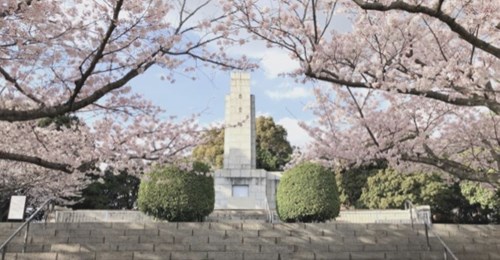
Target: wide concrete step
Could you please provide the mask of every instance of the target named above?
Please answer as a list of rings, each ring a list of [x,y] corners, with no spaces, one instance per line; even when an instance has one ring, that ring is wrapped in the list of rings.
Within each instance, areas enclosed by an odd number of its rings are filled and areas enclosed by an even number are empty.
[[[432,227],[433,231],[443,237],[496,237],[500,237],[500,225],[463,225],[441,224],[434,224]]]
[[[115,235],[148,234],[152,232],[171,232],[191,230],[202,232],[203,230],[213,232],[214,230],[227,231],[239,231],[278,230],[289,232],[308,232],[312,234],[319,234],[323,233],[330,234],[340,233],[367,234],[386,234],[389,232],[396,234],[399,232],[403,235],[407,235],[403,232],[421,232],[423,229],[417,226],[413,231],[410,225],[404,225],[400,224],[396,225],[388,224],[373,225],[363,224],[327,224],[323,223],[311,224],[296,223],[290,224],[252,223],[245,223],[241,222],[233,223],[211,223],[207,222],[199,223],[162,223],[48,223],[44,224],[34,223],[30,225],[30,234],[45,235],[96,235],[111,234]],[[14,232],[18,225],[10,223],[0,223],[0,236],[4,237]]]
[[[144,260],[149,259],[153,260],[157,259],[184,260],[267,260],[303,259],[316,260],[332,260],[336,259],[341,260],[377,260],[396,259],[400,260],[404,259],[419,260],[429,259],[430,260],[436,259],[442,260],[443,256],[441,252],[423,252],[419,253],[397,252],[388,253],[380,252],[327,252],[317,253],[305,252],[291,253],[269,252],[166,252],[107,252],[85,253],[64,253],[60,252],[56,253],[51,252],[47,253],[19,253],[15,254],[9,253],[6,255],[6,259],[11,260],[89,260]],[[479,255],[479,258],[462,258],[465,259],[487,259],[491,256],[486,255]]]
[[[284,243],[278,239],[271,239],[267,240],[259,239],[246,239],[238,241],[229,240],[224,242],[222,241],[204,241],[203,240],[183,240],[176,243],[144,243],[128,242],[130,243],[112,241],[109,243],[78,243],[26,244],[26,252],[82,252],[133,251],[246,251],[257,252],[268,251],[291,252],[334,252],[379,251],[389,252],[396,251],[426,251],[430,248],[423,242],[407,244],[382,243],[376,244],[352,243],[328,243],[328,241],[312,242],[314,243],[288,241]],[[21,252],[24,244],[13,243],[8,245],[7,252]],[[440,246],[432,246],[429,250],[436,251],[442,250]],[[437,241],[431,240],[432,245],[437,245]]]
[[[258,234],[229,233],[225,234],[207,234],[199,235],[191,233],[167,234],[157,234],[134,236],[120,236],[116,235],[98,236],[56,236],[30,235],[27,240],[28,244],[89,243],[113,243],[117,244],[140,243],[182,243],[186,244],[201,243],[223,244],[246,243],[262,243],[285,244],[388,244],[400,245],[409,244],[426,243],[425,238],[421,236],[410,235],[406,237],[386,236],[381,237],[368,235],[356,236],[328,235],[320,236],[316,235],[294,234],[279,234],[282,232],[263,231]],[[11,241],[12,244],[23,243],[23,238],[17,238]],[[436,240],[436,238],[430,237],[431,240]]]

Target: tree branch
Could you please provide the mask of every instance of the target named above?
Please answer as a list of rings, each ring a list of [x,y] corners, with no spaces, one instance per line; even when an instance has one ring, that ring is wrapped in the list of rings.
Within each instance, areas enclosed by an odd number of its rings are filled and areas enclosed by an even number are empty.
[[[424,149],[428,156],[411,156],[407,154],[402,154],[402,160],[410,162],[421,163],[433,166],[438,168],[462,180],[468,180],[488,183],[496,188],[500,188],[500,172],[489,173],[485,170],[479,170],[473,169],[458,162],[451,160],[443,158],[438,157],[428,146],[424,144]]]
[[[356,106],[358,112],[361,118],[361,119],[365,120],[365,117],[361,107],[360,106],[354,95],[349,87],[347,87],[347,89]],[[381,147],[380,146],[375,136],[368,125],[367,126],[366,122],[363,122],[363,125],[367,131],[370,137],[374,143],[377,147]]]
[[[70,112],[76,111],[94,103],[108,93],[114,90],[122,87],[132,79],[139,74],[140,70],[146,70],[155,63],[151,61],[151,62],[139,64],[136,68],[132,69],[120,79],[111,83],[105,85],[87,97],[75,102],[72,104],[66,103],[53,106],[20,111],[8,109],[0,109],[0,121],[7,121],[11,122],[18,121],[25,121],[48,117],[52,117]]]
[[[476,106],[483,106],[488,108],[496,114],[500,114],[500,103],[495,101],[491,99],[487,99],[478,95],[470,98],[466,98],[450,97],[449,95],[438,92],[432,91],[423,91],[412,88],[404,90],[396,89],[396,93],[405,94],[420,96],[437,100],[450,104],[461,106],[467,106],[471,107]],[[306,71],[305,74],[306,76],[320,80],[350,87],[359,88],[382,90],[374,87],[369,83],[358,81],[350,81],[341,79],[337,77],[334,73],[324,70],[323,69],[322,73],[328,75],[322,75],[319,73],[315,73],[311,71]]]
[[[13,77],[6,71],[1,67],[0,68],[0,74],[4,76],[4,77],[7,81],[12,83],[17,90],[30,99],[38,104],[42,106],[44,106],[44,103],[40,100],[30,93],[29,93],[22,88],[14,77]]]
[[[89,66],[79,79],[75,81],[75,90],[70,98],[67,103],[71,108],[76,98],[83,87],[86,81],[90,76],[97,65],[99,61],[103,56],[104,51],[113,32],[116,27],[116,23],[118,22],[118,17],[124,0],[118,0],[114,9],[113,13],[113,17],[107,31],[98,48]]]
[[[436,167],[462,180],[468,180],[480,182],[488,183],[496,188],[500,188],[500,173],[480,173],[461,164],[457,162],[445,159],[439,158],[424,157],[420,156],[418,157],[402,154],[402,160],[410,162],[420,163],[425,164]]]
[[[441,11],[442,0],[438,5],[438,9],[431,9],[431,8],[419,5],[411,5],[401,0],[397,0],[388,5],[376,2],[366,2],[362,0],[351,0],[354,2],[360,7],[365,10],[387,11],[392,10],[399,10],[411,13],[422,13],[438,19],[447,25],[454,32],[461,36],[466,41],[480,49],[491,54],[497,58],[500,58],[500,48],[493,45],[480,39],[473,33],[471,33],[457,22],[454,18],[442,12]]]
[[[0,160],[6,160],[29,163],[40,166],[45,168],[50,169],[61,171],[67,173],[72,173],[73,171],[71,166],[67,164],[57,163],[48,161],[43,159],[39,157],[20,154],[5,152],[0,150]]]

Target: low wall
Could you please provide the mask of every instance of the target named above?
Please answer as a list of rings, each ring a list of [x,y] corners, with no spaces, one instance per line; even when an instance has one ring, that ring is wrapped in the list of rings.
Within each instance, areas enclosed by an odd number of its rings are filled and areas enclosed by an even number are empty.
[[[335,222],[352,223],[391,223],[410,224],[412,219],[414,223],[431,223],[431,215],[430,206],[423,205],[425,206],[416,206],[413,210],[409,209],[401,210],[397,209],[377,210],[348,210],[340,211],[340,215],[335,220]]]
[[[410,212],[409,210],[344,210],[346,211],[341,211],[339,217],[335,218],[335,222],[350,223],[404,223],[406,224],[411,223]]]
[[[56,211],[54,221],[57,222],[69,223],[86,222],[152,222],[155,220],[151,217],[150,217],[139,211],[127,210],[77,210],[73,211]]]
[[[428,206],[422,206],[417,208],[410,213],[410,210],[342,210],[339,217],[338,217],[332,222],[349,223],[411,223],[411,215],[416,223],[420,222],[426,219],[430,222],[430,211]],[[79,222],[152,222],[156,221],[152,218],[139,211],[125,210],[76,210],[74,211],[56,211],[53,221],[58,222],[72,223]]]

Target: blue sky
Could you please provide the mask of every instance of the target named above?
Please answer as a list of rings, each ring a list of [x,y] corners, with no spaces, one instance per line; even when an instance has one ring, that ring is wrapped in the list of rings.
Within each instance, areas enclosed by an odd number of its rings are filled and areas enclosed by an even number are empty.
[[[230,72],[202,68],[191,74],[176,74],[174,83],[161,79],[161,75],[166,74],[160,67],[154,67],[138,77],[131,82],[134,91],[142,94],[157,105],[166,110],[168,115],[175,115],[181,117],[186,117],[196,113],[201,113],[199,120],[200,124],[205,125],[224,121],[224,96],[229,92],[230,82]],[[272,116],[276,122],[284,126],[289,134],[289,141],[294,145],[303,146],[307,143],[308,138],[303,130],[297,125],[297,121],[312,121],[312,113],[303,107],[314,100],[311,86],[295,82],[293,79],[280,76],[276,74],[284,71],[265,68],[270,64],[263,65],[261,60],[261,68],[251,73],[251,92],[256,96],[256,115]],[[280,62],[287,63],[285,59]],[[193,75],[196,79],[192,79]]]
[[[255,95],[257,116],[261,115],[272,116],[277,123],[282,125],[288,130],[288,138],[292,145],[304,147],[310,139],[307,134],[297,123],[301,121],[309,122],[313,120],[312,112],[303,108],[314,100],[311,84],[296,83],[294,79],[283,77],[278,74],[290,72],[297,68],[298,64],[289,57],[287,53],[279,49],[273,49],[267,48],[264,42],[253,41],[241,46],[225,48],[228,55],[237,57],[244,54],[249,58],[259,62],[259,69],[251,73],[251,92]],[[168,115],[175,115],[181,117],[186,117],[196,113],[202,113],[199,119],[201,125],[207,126],[213,123],[222,123],[224,119],[224,96],[229,92],[230,72],[214,70],[201,66],[192,74],[176,74],[174,83],[167,81],[161,80],[162,74],[168,74],[158,67],[154,67],[130,82],[134,91],[141,93],[147,98],[166,110]],[[345,16],[339,14],[334,16],[332,23],[339,32],[346,32],[351,30],[351,24]],[[212,12],[216,13],[221,9],[217,6],[209,6],[201,16],[209,16]],[[176,16],[171,16],[172,22],[175,22]],[[192,80],[193,76],[197,80]]]

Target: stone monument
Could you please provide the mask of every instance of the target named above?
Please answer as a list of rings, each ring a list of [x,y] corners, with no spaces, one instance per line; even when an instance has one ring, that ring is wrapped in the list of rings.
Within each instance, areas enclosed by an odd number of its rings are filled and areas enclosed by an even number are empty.
[[[215,209],[258,209],[275,208],[275,195],[277,183],[281,175],[281,172],[268,172],[262,169],[256,169],[256,141],[255,118],[255,97],[250,94],[250,76],[248,73],[234,72],[231,75],[231,81],[230,92],[225,99],[225,121],[224,156],[223,169],[217,170],[214,174],[215,192]]]
[[[250,94],[250,76],[246,73],[231,73],[231,83],[230,92],[225,98],[225,124],[226,126],[224,140],[224,162],[223,160],[224,169],[256,169],[256,154],[255,150],[256,146],[255,126],[255,100],[254,96]]]

